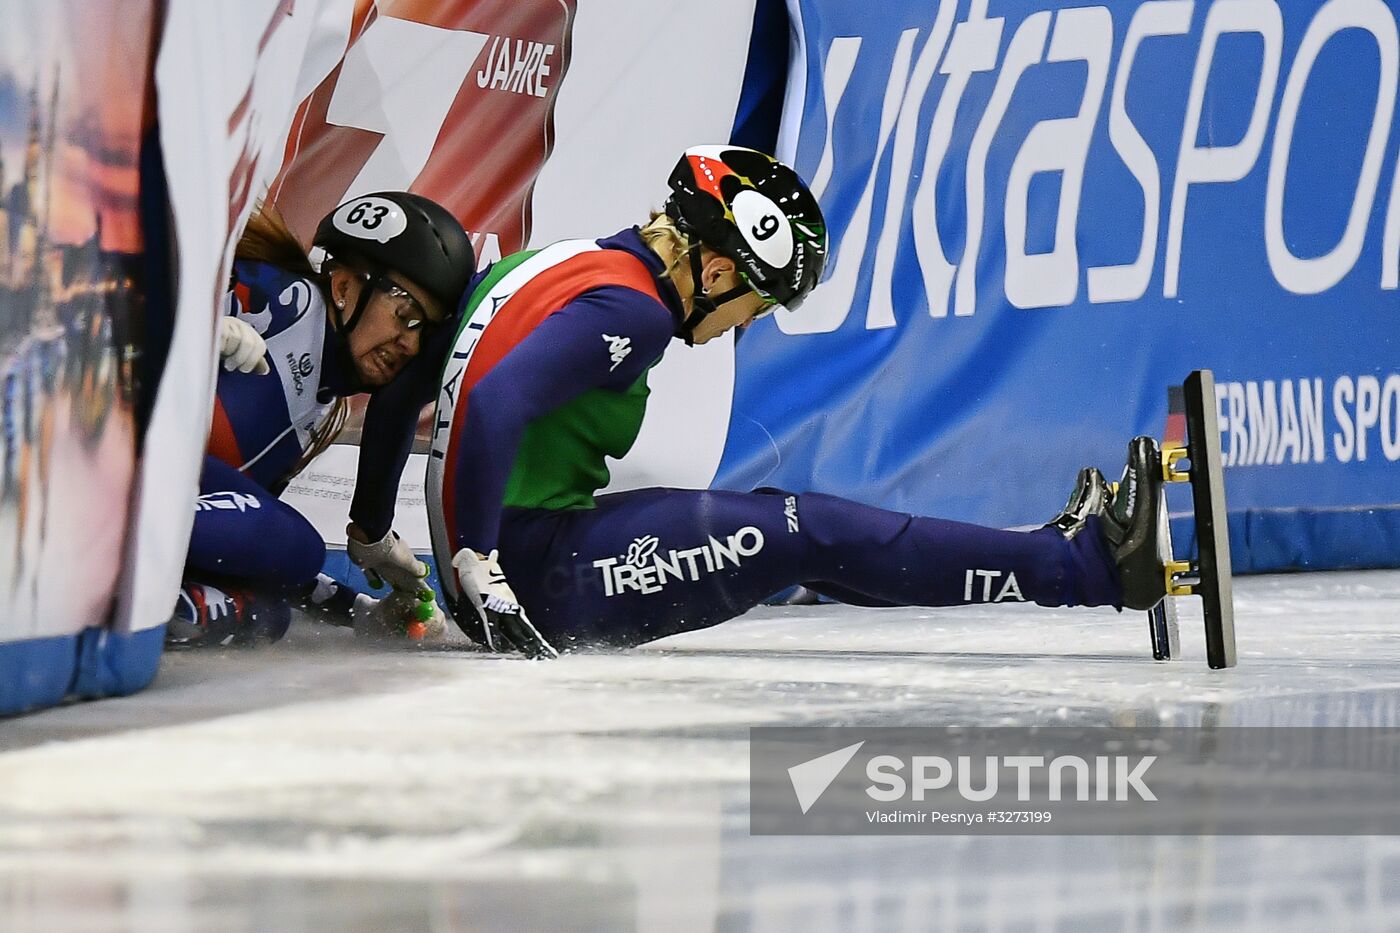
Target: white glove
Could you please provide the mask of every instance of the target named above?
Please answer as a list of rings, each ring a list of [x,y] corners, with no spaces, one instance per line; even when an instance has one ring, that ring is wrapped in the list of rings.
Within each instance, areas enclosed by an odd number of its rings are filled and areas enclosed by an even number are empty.
[[[427,565],[418,560],[399,536],[391,530],[378,541],[370,543],[360,542],[347,532],[347,552],[351,560],[363,570],[372,587],[379,588],[387,583],[396,590],[415,594],[426,587],[425,581],[428,574]]]
[[[446,629],[446,616],[434,601],[420,600],[418,595],[395,589],[383,599],[371,600],[368,606],[357,605],[352,614],[354,630],[357,636],[377,638],[406,638],[416,641],[441,639]],[[431,615],[427,615],[421,607],[431,605]]]
[[[234,316],[226,315],[220,319],[220,355],[225,369],[230,372],[236,371],[265,375],[270,372],[270,367],[265,358],[267,348],[265,340],[250,324]]]
[[[523,608],[519,604],[498,563],[498,551],[494,550],[485,558],[468,548],[457,552],[452,563],[468,609],[476,614],[476,620],[456,619],[466,632],[494,652],[517,651],[533,659],[558,657],[558,653],[530,622]],[[465,626],[473,621],[477,624],[470,630]]]

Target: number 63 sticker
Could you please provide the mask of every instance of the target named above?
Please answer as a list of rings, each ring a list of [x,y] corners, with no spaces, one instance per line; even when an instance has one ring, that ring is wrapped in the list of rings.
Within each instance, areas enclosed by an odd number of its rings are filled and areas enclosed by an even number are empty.
[[[344,203],[333,215],[332,223],[341,232],[353,237],[385,243],[402,233],[407,228],[407,220],[402,209],[393,201],[373,196],[365,196]]]

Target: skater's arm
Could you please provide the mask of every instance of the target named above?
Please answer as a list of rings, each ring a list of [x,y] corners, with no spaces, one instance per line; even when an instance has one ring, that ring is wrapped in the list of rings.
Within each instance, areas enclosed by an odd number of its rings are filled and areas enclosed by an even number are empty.
[[[222,310],[224,315],[246,322],[265,340],[282,333],[292,327],[313,311],[324,313],[324,306],[318,290],[314,284],[300,275],[265,262],[241,260],[235,262]]]
[[[446,480],[454,484],[457,526],[462,544],[485,555],[496,547],[505,488],[525,429],[529,422],[567,403],[587,391],[600,388],[622,390],[632,385],[662,355],[675,329],[671,314],[658,300],[624,287],[607,287],[588,292],[548,317],[501,359],[464,397],[460,437],[455,438],[457,475]]]
[[[315,284],[296,273],[265,262],[237,261],[234,265],[219,324],[219,354],[224,370],[265,377],[271,370],[266,340],[295,328],[309,313],[319,313],[319,292]]]
[[[368,541],[377,541],[387,534],[393,523],[399,485],[414,442],[417,428],[423,409],[433,401],[443,360],[455,334],[456,322],[454,317],[448,324],[436,330],[420,352],[392,382],[372,394],[365,413],[350,518]]]

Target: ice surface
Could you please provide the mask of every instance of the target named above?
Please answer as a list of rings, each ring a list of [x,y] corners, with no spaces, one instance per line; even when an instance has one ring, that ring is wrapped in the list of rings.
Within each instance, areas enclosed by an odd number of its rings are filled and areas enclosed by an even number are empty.
[[[1248,929],[1277,930],[1400,929],[1400,840],[1382,837],[1083,837],[757,838],[747,832],[748,727],[767,724],[959,724],[1400,725],[1400,571],[1243,578],[1236,588],[1240,667],[1221,673],[1206,669],[1199,617],[1182,613],[1183,661],[1151,662],[1143,614],[1008,606],[945,610],[864,610],[833,606],[759,609],[728,625],[634,650],[534,663],[481,655],[463,645],[371,647],[338,630],[300,623],[283,643],[262,651],[170,654],[151,690],[132,698],[79,705],[0,722],[0,931],[273,931],[546,930],[735,931]]]

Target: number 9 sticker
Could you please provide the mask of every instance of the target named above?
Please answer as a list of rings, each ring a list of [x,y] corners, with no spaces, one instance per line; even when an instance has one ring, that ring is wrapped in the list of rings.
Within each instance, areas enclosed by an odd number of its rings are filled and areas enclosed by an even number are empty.
[[[732,213],[742,235],[749,246],[763,262],[776,269],[785,269],[792,260],[794,253],[794,239],[791,227],[781,209],[770,199],[761,193],[749,188],[737,193],[731,201]]]
[[[394,202],[387,199],[371,196],[366,196],[349,201],[337,209],[332,218],[333,226],[348,236],[385,243],[404,232],[407,226],[407,219],[402,209]]]

